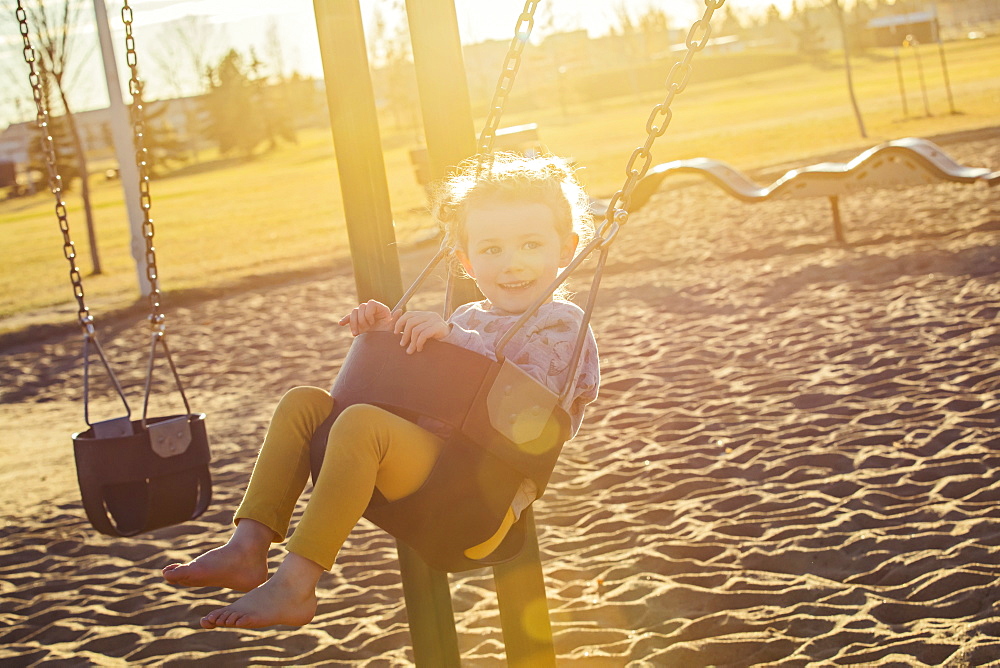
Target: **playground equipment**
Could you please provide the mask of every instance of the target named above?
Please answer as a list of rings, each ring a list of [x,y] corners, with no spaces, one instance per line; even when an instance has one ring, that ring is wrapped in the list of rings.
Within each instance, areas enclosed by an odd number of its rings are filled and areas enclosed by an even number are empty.
[[[148,217],[151,203],[147,170],[141,90],[131,26],[131,9],[125,0],[122,15],[126,30],[127,61],[131,69],[132,119],[144,223],[146,274],[151,287],[148,297],[150,312],[151,340],[141,420],[132,420],[129,404],[98,339],[94,319],[87,306],[62,194],[62,179],[57,170],[55,148],[49,129],[49,113],[44,102],[41,77],[36,66],[36,53],[30,42],[27,16],[21,1],[17,2],[16,11],[37,112],[36,123],[41,132],[50,189],[55,198],[55,209],[63,239],[63,252],[70,265],[70,279],[78,307],[77,317],[83,331],[84,394],[84,417],[89,429],[73,435],[74,449],[80,491],[88,520],[98,532],[115,536],[129,536],[196,518],[208,507],[211,498],[210,457],[203,413],[192,413],[166,340],[166,317],[161,308],[152,218]],[[147,417],[157,349],[162,348],[184,404],[185,413],[163,417]],[[92,347],[97,354],[126,412],[120,417],[91,423],[89,414],[90,364]]]
[[[564,415],[556,396],[502,361],[502,349],[513,330],[498,345],[497,361],[469,358],[469,351],[432,341],[420,355],[400,355],[399,346],[374,332],[357,337],[332,390],[339,410],[354,402],[376,403],[405,416],[428,415],[455,426],[468,441],[453,459],[447,453],[439,463],[445,473],[434,472],[422,490],[391,505],[374,498],[365,515],[396,536],[415,659],[419,666],[458,666],[459,656],[446,572],[493,565],[508,663],[513,666],[554,666],[555,657],[531,508],[522,515],[497,552],[482,562],[470,562],[458,548],[475,543],[467,536],[449,537],[443,528],[476,525],[476,510],[456,519],[455,506],[509,502],[511,486],[527,475],[544,486],[565,436]],[[444,254],[440,252],[404,296],[394,242],[387,187],[358,0],[331,0],[315,4],[334,140],[359,299],[374,299],[401,307]],[[527,1],[521,13],[477,148],[474,139],[453,0],[407,0],[407,10],[425,130],[430,179],[439,179],[456,163],[478,153],[480,170],[489,170],[504,102],[512,87],[538,2]],[[670,102],[688,85],[693,54],[705,48],[711,32],[710,18],[725,0],[705,0],[705,12],[688,33],[685,57],[670,70],[665,100],[654,106],[646,122],[646,143],[634,150],[626,166],[626,182],[612,199],[595,236],[550,286],[551,293],[586,259],[600,251],[580,336],[585,336],[610,245],[628,219],[636,187],[652,163],[651,144],[664,133],[671,119]],[[489,461],[497,483],[484,489],[467,487],[460,477],[483,460]],[[540,411],[545,417],[540,432],[525,436],[512,433],[509,427],[523,411]],[[452,307],[474,299],[458,280],[446,301]],[[321,427],[314,441],[314,473],[320,462],[326,432]],[[439,483],[446,477],[465,501],[457,505]],[[519,329],[544,300],[543,296],[514,327]],[[495,413],[508,419],[489,418],[491,400],[503,408]]]
[[[495,136],[495,150],[511,151],[531,156],[541,154],[543,150],[537,124],[533,123],[529,123],[521,125],[498,129]],[[421,186],[427,186],[435,180],[431,177],[431,169],[426,147],[419,147],[410,150],[410,158],[414,168],[417,181]]]
[[[838,242],[846,243],[839,207],[839,197],[869,189],[922,185],[942,181],[971,184],[983,181],[992,186],[1000,182],[1000,173],[984,168],[968,167],[958,163],[932,142],[919,138],[904,138],[883,143],[865,151],[847,163],[824,162],[788,171],[768,186],[762,186],[731,166],[717,160],[702,157],[669,162],[652,167],[636,189],[634,204],[639,207],[652,196],[669,175],[696,174],[706,178],[731,196],[746,202],[759,202],[776,199],[827,197],[831,205],[834,235]]]

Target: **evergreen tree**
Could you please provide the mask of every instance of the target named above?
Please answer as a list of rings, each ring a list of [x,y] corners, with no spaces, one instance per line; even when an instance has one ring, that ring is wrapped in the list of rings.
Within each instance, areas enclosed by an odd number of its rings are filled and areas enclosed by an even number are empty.
[[[251,52],[249,60],[232,48],[215,68],[210,69],[208,75],[208,91],[204,99],[207,116],[206,135],[216,141],[222,154],[237,154],[248,157],[265,141],[273,149],[279,138],[294,142],[295,136],[288,107],[289,99],[283,92],[283,88],[268,85],[267,78],[259,74],[261,64]]]
[[[279,82],[272,85],[268,81],[266,76],[261,74],[262,66],[251,47],[250,55],[252,59],[251,66],[253,93],[253,100],[256,107],[256,112],[263,126],[264,140],[268,142],[268,150],[275,148],[279,138],[291,143],[297,143],[297,138],[289,109],[289,100],[285,83],[282,76],[278,76]]]
[[[182,140],[174,127],[165,117],[168,108],[165,103],[145,103],[144,108],[144,144],[147,151],[147,162],[151,177],[158,174],[162,166],[170,162],[188,163],[189,157],[186,143]]]
[[[800,8],[797,2],[793,1],[791,7],[791,17],[790,26],[798,41],[798,52],[804,56],[811,58],[816,58],[825,52],[820,26],[815,17],[815,12],[811,6]]]
[[[207,117],[206,134],[217,142],[220,152],[225,155],[237,153],[249,156],[262,139],[264,134],[259,115],[253,112],[253,89],[248,68],[244,65],[242,56],[232,48],[215,68],[209,69],[208,92],[205,98]]]

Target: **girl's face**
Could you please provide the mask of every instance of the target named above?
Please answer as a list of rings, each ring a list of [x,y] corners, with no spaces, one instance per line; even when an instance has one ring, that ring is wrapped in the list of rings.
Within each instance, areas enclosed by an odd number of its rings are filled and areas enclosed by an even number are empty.
[[[467,241],[465,250],[456,252],[467,273],[474,278],[483,294],[494,306],[511,313],[522,313],[543,294],[556,277],[560,268],[567,266],[573,257],[579,239],[574,232],[560,238],[553,211],[545,204],[496,202],[473,206],[467,212],[465,227]]]

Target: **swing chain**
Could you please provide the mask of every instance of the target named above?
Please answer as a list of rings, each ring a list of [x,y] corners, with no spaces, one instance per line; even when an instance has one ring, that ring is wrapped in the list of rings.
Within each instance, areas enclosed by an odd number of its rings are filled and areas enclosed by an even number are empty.
[[[19,24],[23,43],[23,56],[30,69],[29,79],[36,108],[36,126],[41,132],[40,142],[45,159],[49,185],[49,189],[55,197],[55,209],[63,239],[63,252],[70,265],[69,273],[74,295],[78,305],[77,316],[87,338],[94,334],[94,319],[84,301],[84,291],[80,271],[76,263],[76,250],[70,234],[66,205],[62,198],[62,178],[58,171],[54,139],[50,131],[50,120],[42,84],[42,76],[36,68],[36,62],[42,65],[30,41],[27,14],[20,0],[18,0],[15,14]]]
[[[70,277],[78,308],[77,316],[84,333],[83,360],[83,392],[84,418],[87,424],[93,428],[89,414],[90,349],[93,345],[116,392],[124,405],[127,420],[132,415],[122,388],[110,365],[97,337],[93,317],[85,304],[82,277],[76,263],[75,245],[71,238],[66,206],[62,198],[62,178],[58,171],[57,158],[54,140],[50,132],[50,118],[43,88],[42,76],[36,68],[36,61],[44,69],[44,63],[37,58],[37,54],[30,41],[30,32],[27,21],[27,14],[20,0],[18,0],[15,14],[19,24],[23,42],[23,56],[30,69],[29,79],[36,108],[36,126],[41,132],[40,142],[45,158],[50,190],[55,197],[56,204],[55,209],[63,239],[63,252],[70,265]]]
[[[145,122],[142,95],[143,84],[138,73],[137,56],[132,28],[133,13],[128,0],[124,0],[121,15],[125,30],[126,62],[130,70],[129,91],[132,97],[130,112],[134,138],[136,163],[139,174],[139,184],[140,204],[143,214],[142,228],[145,245],[146,276],[149,282],[150,326],[154,333],[161,336],[165,333],[166,317],[161,308],[155,248],[153,244],[155,229],[150,213],[152,201],[149,184],[148,153],[145,144]]]
[[[616,192],[609,203],[605,220],[598,228],[597,235],[603,245],[610,244],[620,229],[628,220],[632,194],[639,181],[644,177],[652,163],[652,146],[656,139],[664,134],[672,118],[671,104],[676,96],[686,88],[692,71],[691,61],[695,53],[702,50],[707,46],[711,33],[711,19],[715,11],[724,6],[725,0],[705,0],[705,10],[703,16],[692,24],[685,42],[687,49],[682,60],[672,66],[665,83],[667,91],[664,100],[654,106],[646,122],[647,137],[644,144],[634,150],[625,167],[626,179],[621,189]]]
[[[486,121],[479,137],[478,148],[479,161],[477,168],[477,179],[484,162],[488,160],[491,165],[494,142],[506,100],[512,88],[521,63],[521,56],[534,25],[534,16],[539,0],[527,0],[519,17],[515,28],[515,32],[506,55],[490,106]]]
[[[185,407],[186,414],[192,414],[179,373],[174,363],[166,339],[166,316],[161,309],[155,248],[153,244],[155,229],[149,212],[152,204],[148,163],[148,152],[145,145],[145,122],[142,95],[143,84],[138,73],[137,56],[132,28],[133,13],[128,0],[123,0],[122,19],[125,28],[126,62],[130,70],[129,91],[132,97],[130,113],[134,139],[136,163],[139,174],[140,205],[143,212],[143,234],[145,242],[146,273],[150,288],[149,299],[150,311],[149,320],[152,333],[144,396],[142,419],[143,428],[147,427],[147,416],[152,386],[152,376],[158,346],[162,348]]]

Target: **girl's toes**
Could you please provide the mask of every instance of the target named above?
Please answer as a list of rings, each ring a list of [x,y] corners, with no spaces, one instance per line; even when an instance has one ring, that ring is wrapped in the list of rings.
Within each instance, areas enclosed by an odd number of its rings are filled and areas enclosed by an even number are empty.
[[[218,609],[211,612],[201,619],[201,627],[208,629],[213,629],[224,624],[221,620],[226,611],[223,607],[222,609]]]
[[[230,610],[225,610],[217,619],[215,622],[217,626],[230,627],[234,625],[234,621],[238,616],[238,614]]]

